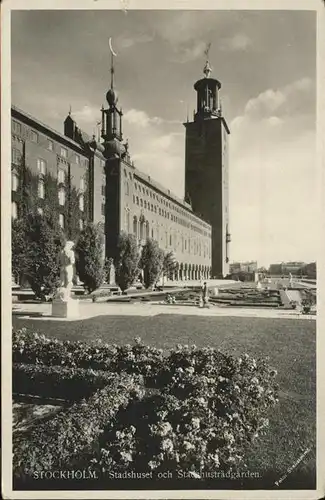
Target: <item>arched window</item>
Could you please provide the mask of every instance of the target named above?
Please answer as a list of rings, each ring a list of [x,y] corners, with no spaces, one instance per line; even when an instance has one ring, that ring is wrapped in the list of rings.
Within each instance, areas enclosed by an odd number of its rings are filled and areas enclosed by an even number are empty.
[[[136,200],[136,204],[139,205],[139,199],[137,195]]]
[[[141,197],[140,202],[140,206],[143,207],[143,201]]]
[[[127,181],[125,184],[125,189],[126,195],[129,195],[129,185]]]
[[[149,222],[147,220],[146,225],[146,238],[148,239],[150,236]]]

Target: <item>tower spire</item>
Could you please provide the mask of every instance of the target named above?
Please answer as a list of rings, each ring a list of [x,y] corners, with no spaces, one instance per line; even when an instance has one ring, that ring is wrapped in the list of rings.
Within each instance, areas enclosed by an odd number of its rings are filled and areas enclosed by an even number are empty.
[[[211,46],[211,42],[209,42],[204,52],[204,53],[206,57],[206,62],[204,67],[203,72],[204,73],[206,78],[210,78],[209,77],[211,73],[212,69],[210,65],[209,58],[209,53]]]
[[[111,76],[111,85],[110,87],[112,91],[114,88],[114,57],[112,51],[111,54],[111,66],[110,70]]]
[[[118,55],[114,52],[112,45],[112,39],[110,36],[108,43],[109,43],[109,47],[111,54],[111,70],[110,68],[111,76],[111,90],[115,89],[114,88],[114,56]]]

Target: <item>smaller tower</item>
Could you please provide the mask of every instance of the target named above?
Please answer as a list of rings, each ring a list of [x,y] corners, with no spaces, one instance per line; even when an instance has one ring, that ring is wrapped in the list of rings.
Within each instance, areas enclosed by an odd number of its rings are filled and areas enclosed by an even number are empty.
[[[110,87],[106,94],[106,99],[109,107],[105,109],[103,105],[101,109],[102,115],[102,121],[101,136],[104,142],[105,150],[108,156],[117,154],[119,156],[121,153],[123,136],[122,129],[122,115],[123,117],[122,109],[118,109],[117,105],[118,101],[118,97],[115,89],[114,88],[114,66],[113,53],[111,56],[111,82]]]
[[[64,122],[64,135],[68,137],[73,140],[75,140],[76,130],[76,123],[73,119],[71,115],[71,105],[70,107],[69,112]]]

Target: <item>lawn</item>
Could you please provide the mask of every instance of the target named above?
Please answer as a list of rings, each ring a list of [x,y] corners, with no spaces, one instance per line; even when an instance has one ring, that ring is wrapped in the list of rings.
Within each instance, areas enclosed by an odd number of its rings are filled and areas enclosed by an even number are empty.
[[[61,322],[19,319],[13,316],[13,327],[18,328],[23,327],[61,339],[78,340],[91,340],[101,338],[104,342],[120,344],[131,343],[136,336],[140,336],[144,342],[165,349],[172,347],[177,343],[219,347],[222,351],[241,355],[246,352],[256,357],[269,356],[270,362],[278,371],[278,381],[280,388],[280,399],[278,407],[270,414],[270,432],[252,448],[247,463],[250,471],[258,472],[270,484],[286,475],[288,469],[294,465],[306,450],[304,458],[282,482],[280,488],[314,488],[316,408],[316,385],[315,381],[316,365],[316,325],[314,321],[302,320],[226,317],[208,317],[169,315],[160,315],[153,317],[131,317],[103,316],[75,322]]]

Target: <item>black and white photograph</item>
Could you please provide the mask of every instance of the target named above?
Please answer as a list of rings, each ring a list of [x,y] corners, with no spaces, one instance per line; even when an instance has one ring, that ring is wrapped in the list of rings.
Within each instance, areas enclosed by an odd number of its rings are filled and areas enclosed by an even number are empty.
[[[18,3],[6,1],[2,21],[2,62],[9,55],[2,100],[2,216],[9,244],[2,254],[3,276],[8,276],[3,378],[6,434],[11,435],[1,466],[7,470],[3,498],[233,498],[242,492],[255,498],[321,498],[316,434],[321,424],[316,402],[316,372],[317,336],[320,303],[318,294],[321,192],[319,161],[319,25],[325,9],[323,1],[298,2],[238,2],[228,9],[224,2],[179,2],[103,1],[68,2]]]

